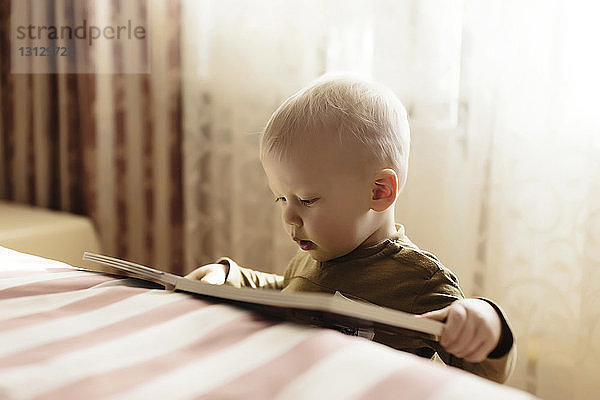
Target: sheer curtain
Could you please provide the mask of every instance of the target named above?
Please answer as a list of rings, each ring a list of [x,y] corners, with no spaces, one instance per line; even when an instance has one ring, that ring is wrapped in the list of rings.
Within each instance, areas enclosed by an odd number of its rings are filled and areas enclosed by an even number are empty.
[[[184,185],[186,260],[188,268],[221,255],[230,255],[245,265],[281,272],[295,249],[283,233],[257,157],[258,133],[280,100],[326,71],[343,70],[368,74],[393,88],[411,113],[413,149],[408,184],[397,205],[397,217],[418,244],[437,253],[442,261],[457,272],[468,295],[493,297],[510,314],[519,347],[518,371],[509,383],[548,399],[591,399],[600,396],[598,383],[600,346],[600,123],[596,109],[600,66],[594,42],[600,33],[589,5],[582,1],[364,1],[252,2],[187,0],[182,3],[182,50],[184,130]]]
[[[490,137],[488,191],[481,223],[485,223],[482,264],[479,272],[481,293],[498,299],[510,312],[519,341],[520,359],[518,373],[513,382],[546,398],[593,399],[600,395],[598,358],[600,347],[600,281],[599,277],[600,257],[600,119],[595,109],[600,82],[597,72],[600,68],[600,59],[593,43],[600,30],[593,16],[598,14],[587,2],[558,1],[548,2],[499,2],[492,8],[473,2],[465,10],[464,45],[469,54],[464,96],[469,106],[468,135],[486,134]],[[479,110],[489,113],[488,121],[478,120]]]
[[[227,255],[258,268],[281,271],[295,250],[283,233],[276,210],[258,159],[258,134],[274,109],[289,94],[324,72],[326,31],[324,3],[319,1],[295,2],[258,1],[254,2],[189,0],[182,3],[183,55],[184,152],[184,178],[187,263],[189,267],[212,261],[218,256]]]

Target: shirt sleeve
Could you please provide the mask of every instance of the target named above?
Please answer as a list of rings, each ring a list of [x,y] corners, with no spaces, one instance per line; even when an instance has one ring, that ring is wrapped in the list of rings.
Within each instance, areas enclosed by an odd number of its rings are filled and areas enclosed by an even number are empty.
[[[226,278],[225,284],[236,287],[261,288],[281,290],[283,287],[283,283],[284,279],[282,275],[275,274],[257,271],[239,266],[236,262],[231,259],[226,257],[222,257],[215,262],[229,266],[229,271]]]
[[[483,362],[475,363],[470,363],[449,353],[436,341],[430,341],[429,344],[446,364],[456,367],[497,382],[502,383],[506,381],[515,368],[517,351],[515,341],[506,315],[502,309],[490,300],[481,298],[489,303],[497,312],[502,324],[502,332],[498,345]],[[442,269],[438,272],[428,281],[420,295],[415,300],[413,311],[419,314],[443,308],[464,297],[456,279],[450,272]]]

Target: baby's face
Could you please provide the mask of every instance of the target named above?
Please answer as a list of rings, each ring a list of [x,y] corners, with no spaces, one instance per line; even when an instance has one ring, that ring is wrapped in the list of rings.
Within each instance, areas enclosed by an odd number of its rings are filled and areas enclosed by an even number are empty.
[[[336,143],[325,143],[308,138],[283,161],[267,155],[263,160],[263,165],[270,187],[281,210],[282,223],[290,238],[317,261],[325,261],[345,255],[363,243],[369,243],[369,239],[375,229],[369,217],[370,212],[371,189],[368,178],[361,171],[359,157],[350,149],[342,149]]]

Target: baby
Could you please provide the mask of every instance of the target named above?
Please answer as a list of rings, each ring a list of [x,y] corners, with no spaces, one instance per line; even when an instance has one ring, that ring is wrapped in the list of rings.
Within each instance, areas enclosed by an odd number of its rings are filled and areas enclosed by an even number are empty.
[[[491,301],[482,299],[465,299],[456,277],[431,254],[420,249],[408,239],[402,226],[395,223],[394,204],[407,179],[410,136],[406,112],[402,104],[391,91],[372,82],[347,77],[343,78],[323,78],[288,98],[273,114],[261,139],[260,158],[276,202],[280,208],[283,227],[299,248],[283,276],[242,268],[228,257],[198,268],[186,277],[214,284],[227,284],[239,287],[268,288],[290,291],[323,292],[333,294],[337,291],[344,295],[446,323],[439,342],[419,333],[394,334],[376,330],[373,340],[404,351],[431,358],[436,353],[446,363],[499,382],[505,381],[514,367],[516,351],[512,333],[502,310]]]

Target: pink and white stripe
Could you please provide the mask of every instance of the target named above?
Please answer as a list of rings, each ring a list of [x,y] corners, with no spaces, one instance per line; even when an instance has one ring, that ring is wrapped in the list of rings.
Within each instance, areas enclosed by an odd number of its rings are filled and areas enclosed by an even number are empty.
[[[392,398],[415,399],[531,399],[528,394],[361,339],[348,337],[336,332],[263,319],[248,311],[182,293],[140,287],[131,281],[79,270],[56,262],[0,248],[0,399],[142,399],[157,398],[180,399],[246,398],[267,399],[381,399]]]

